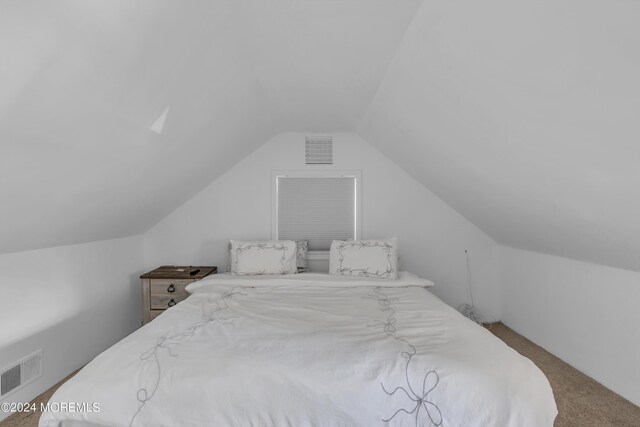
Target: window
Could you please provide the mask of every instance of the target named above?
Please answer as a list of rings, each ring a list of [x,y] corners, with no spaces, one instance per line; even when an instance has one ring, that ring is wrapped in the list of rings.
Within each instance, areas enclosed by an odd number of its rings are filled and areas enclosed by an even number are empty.
[[[274,190],[273,194],[274,212],[272,235],[274,239],[289,240],[309,240],[309,251],[328,251],[332,240],[337,239],[357,239],[359,235],[360,222],[359,218],[360,172],[274,172],[273,176]]]

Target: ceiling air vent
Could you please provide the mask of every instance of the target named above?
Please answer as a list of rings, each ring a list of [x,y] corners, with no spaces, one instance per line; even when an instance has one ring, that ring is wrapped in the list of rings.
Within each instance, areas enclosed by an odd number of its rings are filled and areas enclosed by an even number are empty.
[[[42,350],[39,350],[6,368],[0,371],[0,398],[4,398],[10,393],[19,389],[38,378],[42,375]]]
[[[333,142],[331,136],[307,136],[305,139],[305,164],[333,164]]]

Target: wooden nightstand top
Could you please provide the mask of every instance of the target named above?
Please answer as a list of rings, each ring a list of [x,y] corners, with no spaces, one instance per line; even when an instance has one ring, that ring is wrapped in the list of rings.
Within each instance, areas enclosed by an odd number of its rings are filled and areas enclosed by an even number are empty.
[[[141,279],[192,279],[199,280],[211,274],[217,273],[217,266],[162,266],[154,270],[146,273],[140,276]],[[191,276],[190,272],[194,271],[199,270],[197,274]]]

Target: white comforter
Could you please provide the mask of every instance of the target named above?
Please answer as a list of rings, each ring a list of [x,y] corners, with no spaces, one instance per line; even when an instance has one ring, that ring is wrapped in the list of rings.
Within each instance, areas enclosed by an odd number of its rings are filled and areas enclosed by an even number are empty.
[[[69,412],[45,412],[40,419],[40,427],[55,427],[62,421],[83,421],[106,426],[430,426],[552,426],[557,412],[549,382],[536,366],[482,328],[468,320],[427,291],[415,276],[404,274],[398,281],[358,280],[315,274],[303,274],[284,277],[237,277],[218,275],[191,285],[193,295],[101,354],[57,391],[50,402],[99,403],[99,411]]]

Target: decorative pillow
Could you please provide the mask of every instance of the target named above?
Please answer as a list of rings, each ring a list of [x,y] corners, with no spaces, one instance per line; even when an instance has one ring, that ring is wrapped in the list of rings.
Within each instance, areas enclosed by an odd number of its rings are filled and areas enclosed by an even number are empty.
[[[284,274],[293,274],[297,273],[296,254],[296,242],[291,240],[273,241],[237,241],[231,240],[231,275],[238,275]]]
[[[330,266],[329,273],[333,275],[341,275],[391,279],[396,279],[398,275],[397,244],[397,238],[389,239],[363,240],[355,240],[345,241],[333,240],[330,249]]]
[[[297,262],[297,268],[299,273],[308,271],[308,248],[309,240],[296,240]]]
[[[297,273],[308,272],[308,248],[309,240],[296,240],[296,253]],[[232,258],[232,251],[231,253],[232,245],[230,240],[228,246],[228,256],[225,271],[227,272],[231,272]]]

